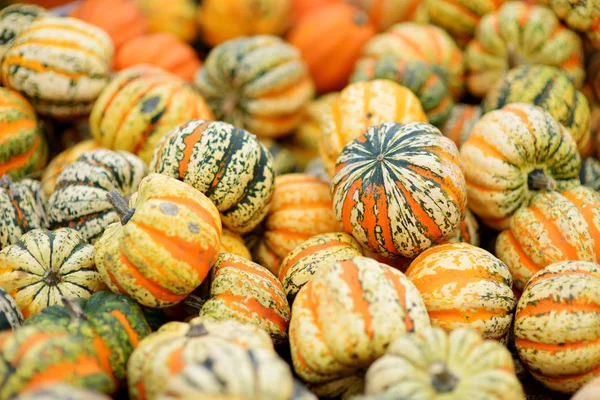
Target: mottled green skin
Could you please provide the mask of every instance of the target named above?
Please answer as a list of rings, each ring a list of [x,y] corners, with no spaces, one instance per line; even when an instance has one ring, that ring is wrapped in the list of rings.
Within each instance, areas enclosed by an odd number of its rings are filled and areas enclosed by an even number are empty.
[[[591,188],[597,191],[600,191],[600,161],[594,158],[590,158],[582,159],[581,167],[579,175],[580,180],[582,184]]]
[[[57,327],[66,328],[69,333],[92,340],[98,335],[110,350],[110,363],[115,377],[120,381],[124,381],[126,377],[126,367],[127,361],[139,341],[148,335],[151,331],[149,326],[140,307],[135,301],[124,295],[107,292],[98,292],[86,300],[77,298],[73,300],[79,305],[85,316],[72,316],[67,309],[59,305],[48,307],[38,314],[33,316],[26,321],[25,325],[34,325],[43,330]],[[115,317],[114,313],[119,313],[129,321],[129,326],[125,328],[120,320]],[[128,331],[131,327],[137,336],[131,338]]]
[[[6,182],[3,186],[0,182],[0,249],[15,243],[25,233],[33,229],[40,229],[45,227],[45,222],[44,218],[45,212],[44,207],[46,200],[39,182],[34,180],[27,179],[17,182]]]
[[[4,56],[4,55],[12,45],[16,37],[30,26],[33,22],[39,18],[49,15],[49,13],[42,7],[30,4],[22,4],[18,3],[8,6],[0,11],[0,61]]]

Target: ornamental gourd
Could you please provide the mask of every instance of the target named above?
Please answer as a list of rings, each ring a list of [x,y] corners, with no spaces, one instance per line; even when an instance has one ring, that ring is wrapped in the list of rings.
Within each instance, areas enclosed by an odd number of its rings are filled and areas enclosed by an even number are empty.
[[[454,106],[448,117],[440,129],[444,135],[452,140],[460,150],[462,145],[469,137],[472,129],[475,124],[481,117],[483,112],[481,106],[461,103]]]
[[[220,247],[220,253],[231,253],[244,258],[248,260],[252,261],[251,254],[249,250],[246,246],[243,238],[239,235],[223,227],[221,238]]]
[[[407,334],[395,340],[387,349],[385,355],[373,363],[366,373],[366,393],[377,399],[412,399],[417,395],[430,399],[460,400],[470,398],[514,400],[525,400],[523,389],[515,373],[515,368],[511,353],[501,344],[492,340],[484,340],[476,331],[466,328],[459,328],[447,333],[439,328],[427,328],[420,332]]]
[[[590,157],[588,158],[582,159],[580,172],[579,177],[582,185],[589,187],[597,191],[600,191],[600,161],[595,158]]]
[[[427,312],[417,289],[401,272],[368,258],[359,256],[348,260],[322,266],[313,277],[298,293],[293,305],[289,334],[293,366],[297,375],[306,382],[314,393],[321,397],[330,398],[359,389],[362,384],[364,369],[384,353],[387,346],[397,338],[409,332],[419,332],[430,326]]]
[[[106,149],[97,149],[84,153],[74,162],[65,167],[58,177],[55,190],[48,200],[47,207],[47,212],[50,228],[68,227],[75,229],[80,232],[84,239],[93,242],[100,236],[108,225],[118,220],[117,214],[112,208],[106,197],[107,192],[117,189],[123,196],[130,196],[136,191],[140,182],[147,172],[147,167],[141,159],[129,153],[121,151],[114,152]]]
[[[5,248],[0,253],[0,287],[13,297],[25,318],[35,315],[47,307],[61,303],[63,296],[87,299],[94,293],[107,289],[95,267],[94,260],[94,248],[85,241],[77,231],[67,228],[62,228],[52,231],[35,229],[23,235],[16,243]]]
[[[571,28],[581,32],[586,33],[587,37],[596,49],[600,49],[600,25],[598,22],[600,19],[600,5],[595,1],[550,0],[538,0],[538,2],[549,5],[557,16],[567,24]]]
[[[15,400],[110,400],[113,398],[98,392],[76,387],[76,386],[62,384],[58,383],[57,385],[45,386],[22,393],[13,399]]]
[[[410,90],[392,81],[379,79],[371,81],[354,83],[347,86],[333,102],[320,121],[322,132],[322,138],[320,144],[320,152],[323,163],[330,177],[334,175],[336,161],[347,144],[361,135],[371,126],[393,121],[404,124],[414,122],[427,122],[427,118],[419,100]]]
[[[406,21],[427,22],[427,18],[426,2],[418,0],[346,0],[365,11],[374,25],[381,31],[384,30],[397,23]]]
[[[126,294],[145,306],[161,308],[178,303],[199,286],[207,275],[220,250],[221,222],[216,208],[207,197],[189,185],[167,176],[153,173],[142,180],[138,190],[127,203],[116,191],[109,192],[108,197],[119,216],[120,222],[109,225],[102,236],[96,243],[96,265],[104,281],[113,292]]]
[[[238,128],[246,129],[259,136],[278,137],[288,134],[301,122],[304,106],[314,95],[314,85],[305,63],[302,59],[298,50],[277,37],[265,35],[234,39],[220,45],[211,50],[203,66],[196,75],[194,81],[200,92],[206,99],[215,114],[215,119],[231,123]]]
[[[177,76],[152,66],[138,65],[120,71],[102,91],[91,112],[89,121],[92,137],[103,147],[115,150],[125,150],[135,154],[148,163],[157,144],[162,137],[173,128],[191,119],[213,119],[213,114],[203,98],[189,85]]]
[[[57,118],[70,118],[86,115],[108,80],[114,49],[111,39],[103,30],[79,20],[71,18],[51,16],[39,19],[32,23],[27,29],[20,33],[5,55],[1,69],[3,86],[20,92],[28,99],[39,114]]]
[[[510,269],[516,287],[521,291],[535,273],[553,263],[568,260],[577,260],[593,262],[600,262],[600,217],[597,211],[600,206],[600,193],[581,185],[576,187],[562,192],[549,192],[539,194],[532,199],[528,206],[517,211],[511,220],[509,229],[501,233],[496,240],[496,254]]]
[[[15,301],[7,292],[0,288],[0,332],[10,330],[14,330],[19,327],[20,327],[23,322],[23,316]]]
[[[554,66],[561,69],[573,82],[576,87],[581,87],[585,77],[582,44],[579,36],[562,25],[551,10],[545,7],[521,2],[507,2],[495,12],[485,15],[478,26],[474,39],[469,42],[465,52],[465,59],[467,71],[467,86],[470,92],[477,96],[484,96],[497,81],[501,80],[507,71],[519,65],[537,64]]]
[[[410,123],[403,125],[395,123],[385,123],[378,126],[373,126],[345,147],[337,162],[336,173],[331,183],[335,215],[343,225],[346,232],[351,233],[360,244],[387,257],[404,257],[413,258],[426,249],[450,238],[465,216],[466,198],[465,179],[458,165],[458,150],[451,140],[443,136],[439,130],[431,125],[422,123]]]
[[[578,176],[580,165],[580,158],[574,141],[566,130],[552,118],[550,114],[539,107],[522,103],[505,105],[502,109],[485,114],[475,125],[471,131],[469,139],[462,145],[460,152],[462,169],[465,176],[470,209],[481,218],[483,222],[495,229],[505,229],[509,226],[511,217],[519,208],[525,206],[533,196],[541,191],[556,190],[564,190],[578,184]]]
[[[273,158],[266,148],[253,134],[227,123],[219,121],[191,120],[170,131],[157,145],[153,155],[150,167],[152,171],[178,179],[190,185],[210,198],[220,212],[223,223],[228,229],[241,234],[249,232],[261,222],[269,209],[273,197],[274,185]]]
[[[45,8],[36,5],[16,3],[3,8],[0,12],[0,61],[4,56],[18,35],[29,27],[37,19],[49,16],[49,14]]]
[[[334,4],[340,1],[338,0],[291,0],[291,11],[292,21],[294,24],[296,23],[312,12],[325,6],[330,4]]]
[[[600,335],[595,327],[600,306],[597,294],[600,289],[600,264],[582,261],[566,261],[553,264],[536,273],[528,283],[518,303],[514,324],[514,340],[520,359],[534,378],[550,389],[564,393],[573,393],[597,376],[600,365],[596,350]]]
[[[485,250],[465,243],[456,243],[437,246],[426,250],[411,263],[405,274],[419,291],[429,314],[432,326],[437,326],[449,331],[459,328],[470,328],[478,332],[485,339],[503,339],[510,329],[517,300],[512,290],[512,280],[510,271],[504,263]]]
[[[163,0],[134,0],[141,8],[148,20],[149,30],[150,33],[159,32],[167,32],[175,35],[182,40],[187,42],[191,42],[197,37],[196,16],[196,3],[192,0],[171,0],[166,8]]]

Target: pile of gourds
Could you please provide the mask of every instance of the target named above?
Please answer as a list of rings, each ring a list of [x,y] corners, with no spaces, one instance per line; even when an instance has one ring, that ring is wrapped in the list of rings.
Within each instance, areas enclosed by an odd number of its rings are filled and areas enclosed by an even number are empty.
[[[600,2],[559,0],[203,0],[200,5],[190,0],[82,0],[53,10],[61,1],[33,1],[0,9],[0,396],[0,400],[69,399],[189,400],[194,399],[303,400],[326,398],[385,400],[526,399],[523,381],[532,378],[548,389],[548,399],[575,393],[574,400],[600,399]]]

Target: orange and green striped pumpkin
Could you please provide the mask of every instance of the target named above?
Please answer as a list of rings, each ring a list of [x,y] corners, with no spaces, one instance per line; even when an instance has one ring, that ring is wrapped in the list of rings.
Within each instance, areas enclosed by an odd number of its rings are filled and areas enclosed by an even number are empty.
[[[245,243],[243,238],[239,235],[225,228],[223,228],[221,236],[220,249],[220,253],[231,253],[244,258],[248,260],[252,261],[251,254]]]
[[[36,20],[50,15],[44,8],[34,4],[16,3],[8,6],[0,10],[0,61],[4,56],[15,40],[18,35],[29,27]]]
[[[189,185],[167,176],[153,173],[141,180],[138,192],[131,197],[129,204],[114,190],[108,195],[121,221],[109,225],[102,236],[96,243],[96,265],[104,281],[113,292],[126,294],[145,306],[163,308],[180,302],[203,282],[216,259],[220,249],[221,223],[217,209],[207,197]]]
[[[578,177],[580,166],[580,157],[575,144],[567,131],[553,119],[551,115],[539,107],[523,103],[505,105],[502,109],[485,114],[474,126],[469,137],[460,150],[461,166],[465,176],[470,209],[488,225],[495,229],[506,229],[509,225],[511,217],[519,208],[525,206],[533,196],[541,191],[556,190],[564,190],[578,184]]]
[[[345,231],[352,234],[360,244],[387,257],[415,257],[425,249],[450,238],[465,216],[466,200],[465,181],[458,164],[458,150],[451,140],[443,136],[439,130],[431,125],[422,123],[410,123],[403,125],[391,122],[371,127],[362,135],[347,145],[338,159],[335,175],[331,184],[331,189],[336,217],[343,225]]]
[[[359,256],[348,260],[322,266],[308,283],[299,291],[293,304],[289,335],[293,366],[297,375],[306,382],[313,393],[323,398],[332,398],[343,394],[350,395],[354,391],[362,390],[362,371],[385,352],[386,347],[397,338],[409,332],[419,332],[430,326],[427,312],[417,289],[401,272],[368,258]]]
[[[265,146],[253,135],[226,122],[201,120],[191,120],[177,127],[166,134],[156,147],[150,166],[151,170],[183,181],[206,195],[215,205],[221,214],[224,226],[237,233],[244,234],[255,228],[266,215],[273,197],[274,183],[273,158]]]
[[[590,157],[588,158],[582,159],[580,172],[579,177],[582,185],[589,187],[597,191],[600,191],[600,160]]]
[[[284,342],[287,338],[287,332],[290,316],[290,308],[281,284],[273,274],[265,268],[242,257],[226,253],[220,254],[211,270],[210,297],[204,304],[199,313],[199,317],[217,320],[225,320],[232,319],[243,323],[255,325],[263,329],[268,333],[276,344]]]
[[[1,66],[3,86],[20,92],[28,99],[39,114],[59,118],[70,118],[86,115],[91,109],[94,102],[108,81],[114,49],[111,39],[103,30],[79,20],[71,18],[48,16],[35,21],[27,29],[20,33],[6,53]]]
[[[449,331],[459,328],[470,328],[478,332],[485,339],[503,339],[510,329],[517,300],[512,290],[512,280],[510,271],[504,263],[485,250],[465,243],[457,243],[436,246],[425,251],[414,260],[406,272],[407,276],[419,291],[429,314],[432,326],[437,326]]]
[[[600,265],[592,262],[580,261],[565,261],[552,264],[535,274],[526,287],[518,303],[514,324],[514,340],[520,359],[534,378],[552,390],[565,393],[573,393],[600,374],[600,361],[597,356],[597,344],[600,340],[600,334],[597,329],[597,316],[600,311],[600,303],[597,294],[600,289]]]
[[[572,0],[537,0],[537,2],[549,5],[557,16],[562,20],[571,28],[586,34],[588,39],[596,49],[600,49],[600,5],[597,1],[591,0],[584,1]]]
[[[343,149],[347,144],[361,135],[371,126],[393,121],[398,123],[427,122],[427,118],[419,100],[410,90],[392,81],[379,79],[374,81],[358,82],[348,85],[333,102],[320,121],[322,132],[322,138],[320,144],[320,152],[323,163],[331,178],[335,173],[335,164]]]
[[[535,273],[553,263],[569,260],[577,260],[593,262],[600,262],[600,219],[597,211],[600,206],[600,194],[592,189],[584,186],[578,186],[572,189],[561,192],[550,192],[538,194],[530,201],[529,206],[516,212],[510,223],[510,228],[499,235],[496,241],[496,254],[511,270],[515,286],[521,291]]]
[[[469,137],[472,129],[475,124],[481,117],[483,112],[481,106],[461,103],[454,106],[448,117],[440,129],[444,135],[452,140],[460,150],[462,145]]]

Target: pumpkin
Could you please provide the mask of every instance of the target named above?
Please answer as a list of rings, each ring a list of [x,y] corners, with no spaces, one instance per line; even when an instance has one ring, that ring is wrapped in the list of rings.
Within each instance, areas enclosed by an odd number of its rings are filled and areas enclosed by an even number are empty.
[[[202,67],[196,75],[194,81],[200,92],[207,100],[215,115],[215,119],[228,122],[239,128],[246,129],[259,136],[279,137],[289,133],[301,122],[303,106],[313,97],[314,86],[306,65],[302,59],[298,50],[277,37],[265,35],[234,39],[220,45],[211,50]]]
[[[0,332],[8,330],[13,330],[21,326],[23,322],[23,316],[14,299],[7,293],[2,289],[0,289]]]
[[[98,343],[98,347],[103,349],[103,355],[108,355],[106,360],[108,363],[107,370],[111,372],[114,377],[121,382],[125,382],[127,360],[139,342],[150,333],[150,329],[140,308],[132,299],[122,295],[105,292],[97,292],[87,299],[77,298],[63,298],[64,306],[56,305],[46,308],[26,321],[24,325],[32,325],[44,330],[50,331],[59,327],[64,328],[73,335],[83,337],[93,343]]]
[[[244,258],[232,254],[224,253],[219,255],[211,271],[210,297],[204,304],[199,313],[199,317],[220,320],[233,319],[243,323],[253,324],[262,328],[268,333],[276,344],[284,342],[287,337],[287,330],[290,317],[290,309],[281,284],[274,275],[265,268]]]
[[[273,160],[273,168],[275,176],[294,172],[298,172],[299,168],[295,155],[282,143],[280,143],[272,139],[264,137],[266,138],[260,138],[260,142],[268,149],[272,156]]]
[[[384,354],[386,347],[397,338],[408,332],[419,332],[429,326],[429,319],[423,302],[416,288],[401,272],[368,258],[358,256],[348,260],[321,266],[314,276],[298,293],[293,305],[289,334],[293,366],[298,376],[309,384],[309,388],[320,397],[331,398],[358,389],[362,381],[362,370]]]
[[[422,122],[427,122],[427,118],[419,100],[410,90],[392,81],[378,80],[349,84],[332,103],[328,112],[324,114],[321,122],[322,132],[322,139],[320,143],[320,152],[323,163],[330,177],[334,175],[336,161],[342,152],[343,147],[364,133],[368,127],[392,121],[401,123]]]
[[[201,63],[194,49],[188,44],[180,39],[172,33],[161,32],[142,35],[137,36],[128,41],[117,51],[114,64],[117,71],[131,67],[137,64],[147,64],[161,68],[178,76],[187,81],[192,81],[194,75],[201,65]]]
[[[8,6],[0,10],[0,61],[4,56],[18,35],[25,30],[37,19],[49,16],[49,14],[44,8],[37,5],[16,3]]]
[[[315,10],[322,8],[324,6],[331,4],[339,3],[341,0],[291,0],[291,14],[292,20],[294,24],[296,23]]]
[[[104,281],[113,292],[126,294],[145,306],[161,308],[178,303],[199,286],[207,275],[220,250],[221,222],[216,208],[207,197],[189,185],[167,176],[153,173],[142,179],[137,193],[130,198],[129,204],[115,191],[111,191],[108,196],[120,218],[120,222],[109,225],[102,236],[96,243],[96,265]]]
[[[445,121],[440,128],[443,134],[454,142],[459,149],[462,145],[469,137],[472,129],[475,124],[482,116],[482,110],[481,106],[460,103],[454,106]]]
[[[466,212],[465,217],[448,241],[450,243],[468,243],[474,246],[479,247],[480,243],[480,231],[479,224],[476,218],[472,212],[466,207]]]
[[[26,233],[14,244],[6,247],[0,251],[0,287],[13,297],[25,318],[35,315],[47,307],[61,303],[62,296],[71,297],[88,298],[93,294],[106,288],[94,264],[94,248],[85,241],[77,231],[67,228],[63,228],[52,231],[35,229]]]
[[[366,132],[347,145],[338,159],[335,175],[331,183],[335,214],[347,233],[351,233],[360,244],[386,257],[401,257],[413,258],[426,249],[449,238],[465,217],[466,198],[465,181],[458,164],[458,150],[451,140],[443,136],[439,130],[431,125],[422,123],[410,123],[403,125],[391,122],[368,128]]]
[[[425,1],[415,0],[346,0],[346,1],[359,7],[367,13],[370,19],[380,31],[384,30],[397,23],[407,21],[426,22],[428,18]]]
[[[349,4],[341,2],[319,8],[302,19],[292,28],[288,36],[289,42],[300,50],[314,80],[317,91],[323,93],[342,89],[347,83],[355,63],[360,56],[362,47],[375,35],[376,29],[368,20],[368,16],[361,10]]]
[[[249,250],[246,246],[242,237],[239,235],[225,228],[222,231],[220,246],[220,253],[231,253],[244,258],[248,260],[252,261],[251,255]]]
[[[232,343],[242,348],[262,348],[273,352],[273,344],[268,334],[262,329],[252,325],[243,324],[234,320],[220,321],[200,320],[196,318],[189,323],[171,322],[166,324],[140,342],[139,346],[135,349],[128,362],[128,378],[129,396],[131,400],[149,400],[156,399],[166,388],[171,377],[181,372],[187,366],[204,356],[207,347],[218,347],[227,343]]]
[[[110,36],[117,52],[127,42],[137,37],[146,33],[148,29],[148,23],[139,6],[130,0],[83,0],[75,5],[69,13],[69,17],[77,18],[102,29]]]
[[[96,149],[84,153],[74,162],[66,166],[58,177],[54,191],[48,200],[47,207],[48,218],[51,229],[62,227],[67,227],[75,229],[80,232],[84,239],[93,242],[100,236],[108,225],[119,220],[118,216],[106,198],[106,194],[112,190],[119,190],[123,196],[130,196],[136,191],[140,182],[147,172],[147,168],[143,161],[129,153],[120,151],[116,152],[104,149]]]
[[[510,268],[516,288],[522,290],[535,273],[553,263],[568,260],[578,260],[594,262],[600,262],[600,218],[595,210],[600,206],[600,195],[592,189],[582,186],[561,192],[549,192],[539,194],[532,199],[528,207],[518,210],[510,221],[510,229],[501,232],[496,241],[496,255]]]
[[[553,0],[539,0],[537,1],[549,5],[557,16],[567,24],[571,28],[587,34],[587,37],[596,49],[600,49],[600,27],[598,23],[600,19],[600,4],[594,1]]]
[[[508,228],[511,216],[521,207],[525,206],[537,192],[551,190],[564,190],[577,184],[580,165],[580,158],[575,143],[565,129],[553,119],[551,115],[539,107],[523,103],[514,103],[484,115],[474,126],[467,141],[462,145],[460,152],[462,167],[465,176],[470,209],[488,225],[499,230]]]
[[[546,7],[518,2],[507,2],[498,10],[483,17],[479,25],[474,39],[469,42],[465,52],[465,58],[467,73],[467,86],[470,92],[479,97],[484,96],[497,81],[501,80],[507,71],[519,65],[537,64],[555,66],[561,69],[573,82],[576,87],[581,87],[585,76],[583,65],[583,53],[581,40],[577,34],[560,24],[552,11]]]
[[[335,232],[316,235],[303,242],[292,250],[283,260],[279,268],[278,276],[287,297],[289,304],[293,304],[295,297],[298,292],[312,277],[321,267],[337,262],[348,260],[357,256],[361,256],[363,252],[361,247],[352,236],[341,232]]]
[[[19,179],[32,173],[36,172],[45,166],[48,155],[48,145],[43,131],[34,110],[27,100],[18,93],[9,89],[0,87],[0,123],[2,127],[2,136],[0,140],[0,175],[9,174],[15,179]]]
[[[59,175],[67,166],[75,161],[87,151],[97,149],[99,146],[96,141],[92,139],[88,139],[78,143],[75,145],[66,149],[62,152],[53,158],[43,171],[41,179],[42,189],[44,193],[49,198],[55,190]]]
[[[44,204],[46,200],[41,190],[39,182],[31,179],[25,179],[18,182],[13,182],[8,175],[4,175],[0,180],[0,249],[17,242],[22,235],[30,230],[44,228],[46,223]]]
[[[406,272],[407,276],[419,291],[429,314],[432,326],[439,326],[448,332],[461,327],[475,329],[485,339],[502,339],[509,331],[517,301],[512,289],[512,280],[510,271],[504,263],[485,250],[465,243],[457,243],[436,246],[425,251],[414,260]]]
[[[416,395],[422,395],[429,399],[440,399],[457,400],[471,398],[515,400],[525,400],[523,389],[516,375],[511,353],[500,343],[490,340],[485,340],[474,330],[466,328],[459,328],[447,333],[439,328],[426,328],[420,332],[407,334],[395,340],[387,349],[385,355],[373,363],[366,372],[366,393],[378,399],[388,399],[412,398]]]
[[[572,400],[593,400],[597,399],[600,395],[599,391],[600,385],[600,377],[596,377],[587,383],[579,389],[571,399]]]
[[[410,22],[404,22],[391,27],[385,32],[375,36],[363,47],[363,57],[378,59],[385,55],[395,55],[405,60],[419,60],[433,66],[444,80],[456,100],[462,97],[464,81],[464,69],[463,54],[450,35],[440,28],[429,24]]]
[[[599,340],[599,333],[595,327],[600,306],[596,295],[600,289],[600,264],[583,261],[565,261],[552,264],[535,274],[527,285],[518,303],[514,323],[514,340],[520,359],[534,378],[552,390],[565,393],[573,393],[597,376],[600,366],[600,362],[596,356],[596,344]]]
[[[522,65],[511,70],[487,92],[483,105],[485,113],[502,108],[509,103],[520,102],[537,105],[545,110],[558,122],[566,128],[577,143],[578,149],[582,150],[586,148],[590,139],[590,115],[589,106],[585,96],[574,87],[566,74],[554,67],[538,65]]]
[[[112,398],[99,392],[97,392],[88,390],[74,386],[61,384],[58,384],[50,386],[43,386],[40,388],[23,393],[14,398],[14,400],[109,400]]]
[[[178,77],[155,67],[141,65],[128,68],[119,72],[101,93],[92,110],[89,121],[92,137],[103,147],[115,150],[124,150],[134,153],[146,162],[150,161],[155,147],[162,137],[173,128],[191,119],[212,119],[213,115],[205,101],[193,88]]]
[[[96,343],[90,343],[83,338],[69,335],[64,329],[46,331],[34,326],[27,326],[12,332],[0,333],[0,399],[14,399],[20,394],[56,384],[65,384],[110,394],[115,391],[115,382],[109,371],[103,368],[101,357],[102,352],[106,350],[97,347]]]
[[[594,158],[588,158],[582,159],[580,172],[579,177],[581,184],[589,187],[597,191],[600,191],[600,161]]]
[[[163,0],[135,0],[147,17],[149,26],[149,32],[168,32],[174,34],[183,41],[190,42],[194,40],[197,36],[196,19],[196,5],[194,0],[171,0],[166,8]]]
[[[6,53],[1,67],[2,83],[6,88],[18,91],[28,99],[39,114],[59,118],[70,118],[85,115],[91,110],[93,103],[107,83],[113,56],[113,45],[109,36],[99,28],[76,19],[63,17],[45,17],[35,21],[26,29],[20,33]]]
[[[152,171],[182,180],[208,196],[220,211],[223,224],[229,229],[237,233],[247,233],[256,227],[267,213],[273,196],[274,184],[273,162],[271,154],[251,133],[227,123],[218,121],[192,120],[177,127],[166,134],[155,148],[150,167]]]
[[[286,174],[275,178],[275,192],[270,210],[265,219],[264,226],[265,230],[262,238],[254,252],[253,257],[257,262],[270,270],[273,274],[277,274],[282,259],[297,246],[304,241],[317,234],[340,231],[342,226],[335,220],[332,208],[331,196],[329,192],[329,185],[321,179],[304,174]]]

